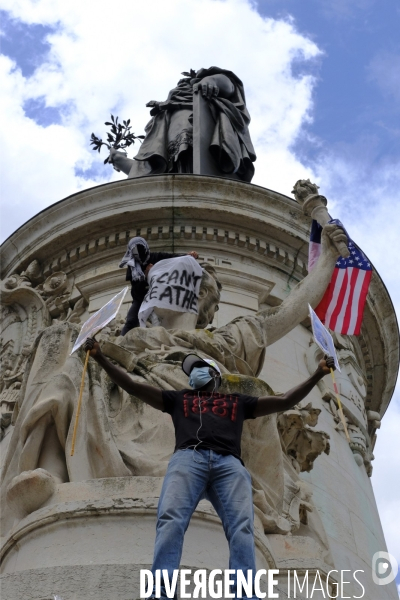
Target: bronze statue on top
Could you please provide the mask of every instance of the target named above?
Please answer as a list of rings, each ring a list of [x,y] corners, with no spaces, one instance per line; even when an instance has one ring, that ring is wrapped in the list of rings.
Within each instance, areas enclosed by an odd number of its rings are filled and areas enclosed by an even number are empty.
[[[146,135],[139,151],[133,160],[112,146],[107,161],[113,164],[116,169],[127,174],[129,178],[164,173],[191,173],[227,177],[250,182],[254,174],[254,162],[256,157],[248,129],[250,118],[246,105],[244,89],[241,81],[233,72],[215,67],[196,71],[184,72],[185,76],[169,94],[165,102],[150,101],[147,106],[151,107],[150,113],[152,117],[145,129]]]

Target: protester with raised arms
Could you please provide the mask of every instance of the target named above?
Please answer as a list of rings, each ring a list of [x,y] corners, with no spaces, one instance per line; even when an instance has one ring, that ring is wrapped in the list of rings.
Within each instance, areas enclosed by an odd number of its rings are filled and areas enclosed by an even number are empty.
[[[321,360],[315,373],[304,382],[280,396],[253,397],[237,393],[227,394],[218,391],[222,380],[219,366],[215,361],[192,354],[187,355],[182,362],[182,369],[189,378],[190,389],[175,391],[165,391],[144,383],[135,382],[130,375],[109,361],[101,351],[99,343],[89,337],[84,347],[116,384],[127,392],[156,409],[170,414],[174,425],[176,443],[174,453],[169,463],[159,501],[156,538],[152,571],[167,569],[170,581],[174,570],[179,568],[185,532],[196,506],[203,497],[211,502],[221,519],[230,548],[230,560],[229,569],[240,570],[246,575],[250,568],[254,576],[256,572],[253,526],[253,510],[251,478],[241,459],[241,434],[244,420],[288,410],[304,399],[318,382],[334,368],[333,357]],[[167,598],[163,585],[161,598]],[[236,594],[236,577],[233,590]]]

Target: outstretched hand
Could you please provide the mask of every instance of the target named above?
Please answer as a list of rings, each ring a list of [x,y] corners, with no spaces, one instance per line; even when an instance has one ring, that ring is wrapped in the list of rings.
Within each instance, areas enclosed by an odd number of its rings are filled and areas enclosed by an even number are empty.
[[[87,338],[83,346],[85,352],[90,352],[90,356],[94,358],[98,357],[102,354],[101,351],[100,344],[93,338]]]
[[[319,361],[318,367],[317,371],[318,371],[324,376],[330,373],[331,367],[334,371],[336,369],[334,359],[333,357],[325,357]]]

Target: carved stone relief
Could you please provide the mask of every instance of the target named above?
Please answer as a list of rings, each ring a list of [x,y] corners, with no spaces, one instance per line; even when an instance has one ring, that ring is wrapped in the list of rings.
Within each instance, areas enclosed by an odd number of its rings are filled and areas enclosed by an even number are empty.
[[[78,299],[73,308],[69,308],[69,311],[67,315],[66,321],[77,324],[80,324],[82,320],[81,317],[85,312],[88,305],[87,300],[83,297]]]
[[[366,411],[365,402],[367,395],[367,388],[366,377],[359,363],[360,360],[356,353],[356,348],[350,336],[334,333],[333,337],[338,357],[341,367],[341,372],[336,372],[335,376],[338,386],[343,406],[344,415],[350,439],[350,446],[356,462],[360,467],[364,464],[369,477],[372,473],[373,448],[375,436],[371,439],[369,432],[371,423],[375,429],[380,426],[380,415],[372,411]],[[326,380],[321,380],[318,384],[324,406],[332,416],[335,423],[335,429],[344,434],[344,429],[340,417],[336,396],[328,386]],[[311,338],[309,351],[305,354],[305,361],[310,374],[315,370],[315,366],[322,357],[322,352]]]
[[[42,269],[38,261],[34,259],[26,269],[19,274],[15,273],[0,283],[2,302],[1,311],[0,388],[1,440],[8,426],[13,423],[18,413],[21,385],[24,373],[38,335],[53,322],[67,319],[74,323],[79,323],[81,315],[86,311],[87,301],[81,297],[72,308],[69,300],[71,295],[72,283],[64,272],[56,272],[45,279]]]
[[[330,450],[329,435],[323,431],[314,430],[321,410],[314,408],[310,403],[303,407],[296,405],[293,409],[277,414],[277,426],[284,458],[285,478],[285,488],[283,500],[284,513],[292,525],[292,530],[296,531],[300,526],[308,524],[308,513],[315,511],[312,499],[312,489],[307,483],[299,478],[299,473],[312,471],[315,459],[323,453],[328,454]]]
[[[184,224],[186,225],[144,227],[121,232],[113,232],[108,235],[95,239],[90,240],[87,244],[72,249],[44,264],[43,272],[46,277],[60,272],[62,268],[74,265],[77,261],[85,260],[92,255],[108,250],[109,251],[118,246],[125,246],[131,237],[140,236],[147,240],[150,246],[153,241],[161,240],[170,247],[173,240],[179,243],[189,240],[202,240],[208,243],[212,242],[232,246],[236,246],[265,257],[274,263],[279,264],[279,268],[284,270],[296,280],[302,279],[307,273],[307,266],[297,252],[296,256],[286,248],[266,240],[236,230],[207,227],[200,225]],[[214,258],[216,265],[220,259]]]
[[[321,411],[320,409],[314,409],[310,403],[303,408],[298,405],[291,410],[279,414],[277,421],[282,447],[292,464],[297,473],[312,470],[315,459],[323,452],[329,454],[330,449],[329,440],[329,435],[323,431],[316,431],[313,429],[316,425],[318,421],[318,417]]]
[[[51,316],[60,320],[64,320],[66,317],[70,307],[69,303],[69,299],[71,291],[71,286],[66,274],[61,271],[54,273],[47,278],[42,285],[37,288],[44,300]]]

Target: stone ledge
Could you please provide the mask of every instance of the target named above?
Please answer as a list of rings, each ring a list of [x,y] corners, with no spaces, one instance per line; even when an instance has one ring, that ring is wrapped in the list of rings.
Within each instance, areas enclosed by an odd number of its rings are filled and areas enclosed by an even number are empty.
[[[71,567],[61,567],[37,569],[32,569],[16,574],[8,574],[2,577],[2,589],[4,600],[54,600],[54,594],[58,594],[63,600],[139,600],[140,587],[140,569],[151,569],[151,564],[138,565],[134,564],[118,565],[102,564]],[[281,600],[286,600],[288,596],[283,585],[278,585],[276,589]],[[193,570],[193,567],[182,564],[180,568]],[[268,592],[263,580],[260,587],[263,591]],[[297,600],[304,600],[304,595],[296,594]],[[212,600],[209,596],[204,600]]]
[[[232,246],[239,248],[241,255],[245,251],[267,258],[267,264],[277,263],[276,267],[292,275],[297,274],[297,281],[307,274],[307,266],[302,258],[273,243],[269,243],[261,238],[252,236],[247,236],[236,230],[226,229],[214,229],[213,234],[207,233],[207,228],[200,225],[187,226],[183,225],[176,227],[168,226],[152,227],[144,227],[124,232],[109,233],[90,240],[85,244],[69,250],[44,263],[43,273],[46,277],[62,268],[68,270],[68,266],[76,265],[84,259],[88,264],[92,263],[90,256],[95,255],[118,246],[125,247],[131,237],[140,236],[152,243],[160,239],[162,243],[160,247],[165,245],[165,240],[170,240],[179,245],[187,245],[188,239],[196,243],[200,240],[205,242],[209,248],[210,241],[218,245],[223,244],[231,246],[228,251],[232,254]],[[199,250],[201,254],[201,246]]]

